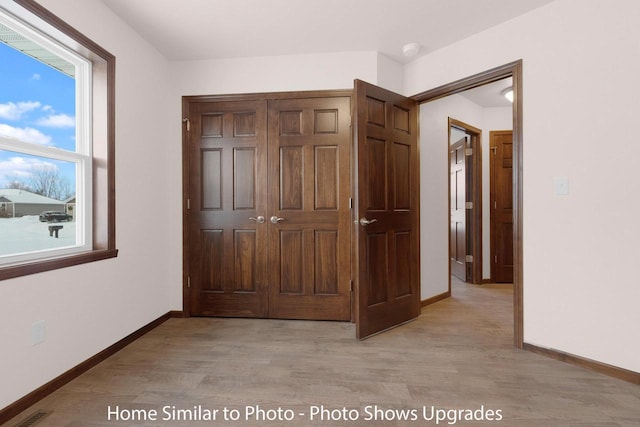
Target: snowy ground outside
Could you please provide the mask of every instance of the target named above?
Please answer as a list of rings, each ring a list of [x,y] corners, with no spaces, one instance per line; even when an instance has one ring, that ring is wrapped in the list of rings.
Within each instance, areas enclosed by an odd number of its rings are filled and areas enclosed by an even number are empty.
[[[73,246],[76,244],[76,222],[70,222],[50,223],[44,222],[40,222],[38,216],[25,216],[18,218],[0,218],[0,256],[12,255],[29,252]],[[49,225],[63,226],[59,231],[58,238],[49,236]]]

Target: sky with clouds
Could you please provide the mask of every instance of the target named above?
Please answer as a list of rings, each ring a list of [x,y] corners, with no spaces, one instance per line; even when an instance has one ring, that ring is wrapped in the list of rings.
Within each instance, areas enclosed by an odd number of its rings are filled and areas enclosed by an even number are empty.
[[[0,136],[52,147],[75,151],[75,80],[68,76],[0,42]],[[15,153],[0,149],[0,189],[6,187],[7,181],[13,178],[28,179],[29,171],[34,165],[46,165],[57,168],[75,186],[75,172],[74,165],[70,163]]]

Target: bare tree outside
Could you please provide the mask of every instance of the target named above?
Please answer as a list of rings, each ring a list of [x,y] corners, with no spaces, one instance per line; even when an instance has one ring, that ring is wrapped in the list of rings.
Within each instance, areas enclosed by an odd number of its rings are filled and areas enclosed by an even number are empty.
[[[63,200],[70,196],[70,186],[68,182],[60,173],[59,169],[52,165],[39,165],[33,167],[30,171],[30,181],[29,183],[34,193],[58,200]]]
[[[6,184],[5,188],[10,189],[26,190],[27,191],[33,192],[30,186],[26,183],[16,178],[11,178],[7,184]]]
[[[24,178],[11,178],[7,184],[6,188],[23,190],[27,191],[57,200],[64,200],[72,196],[75,191],[67,179],[62,175],[57,167],[53,165],[38,165],[30,168],[28,177]]]

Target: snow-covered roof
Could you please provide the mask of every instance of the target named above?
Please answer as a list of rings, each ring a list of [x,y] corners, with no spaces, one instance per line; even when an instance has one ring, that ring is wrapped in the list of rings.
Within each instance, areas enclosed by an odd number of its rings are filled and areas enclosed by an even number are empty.
[[[15,189],[0,189],[0,197],[3,197],[14,203],[33,204],[65,204],[62,201],[50,198],[30,192],[25,190]]]

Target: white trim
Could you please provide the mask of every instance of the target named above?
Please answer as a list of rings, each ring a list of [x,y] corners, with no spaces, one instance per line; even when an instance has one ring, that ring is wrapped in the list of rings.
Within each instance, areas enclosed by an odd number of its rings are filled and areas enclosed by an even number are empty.
[[[0,135],[0,149],[36,156],[49,158],[51,159],[65,161],[79,161],[90,157],[89,155],[61,149],[56,147],[52,147],[11,138]]]

